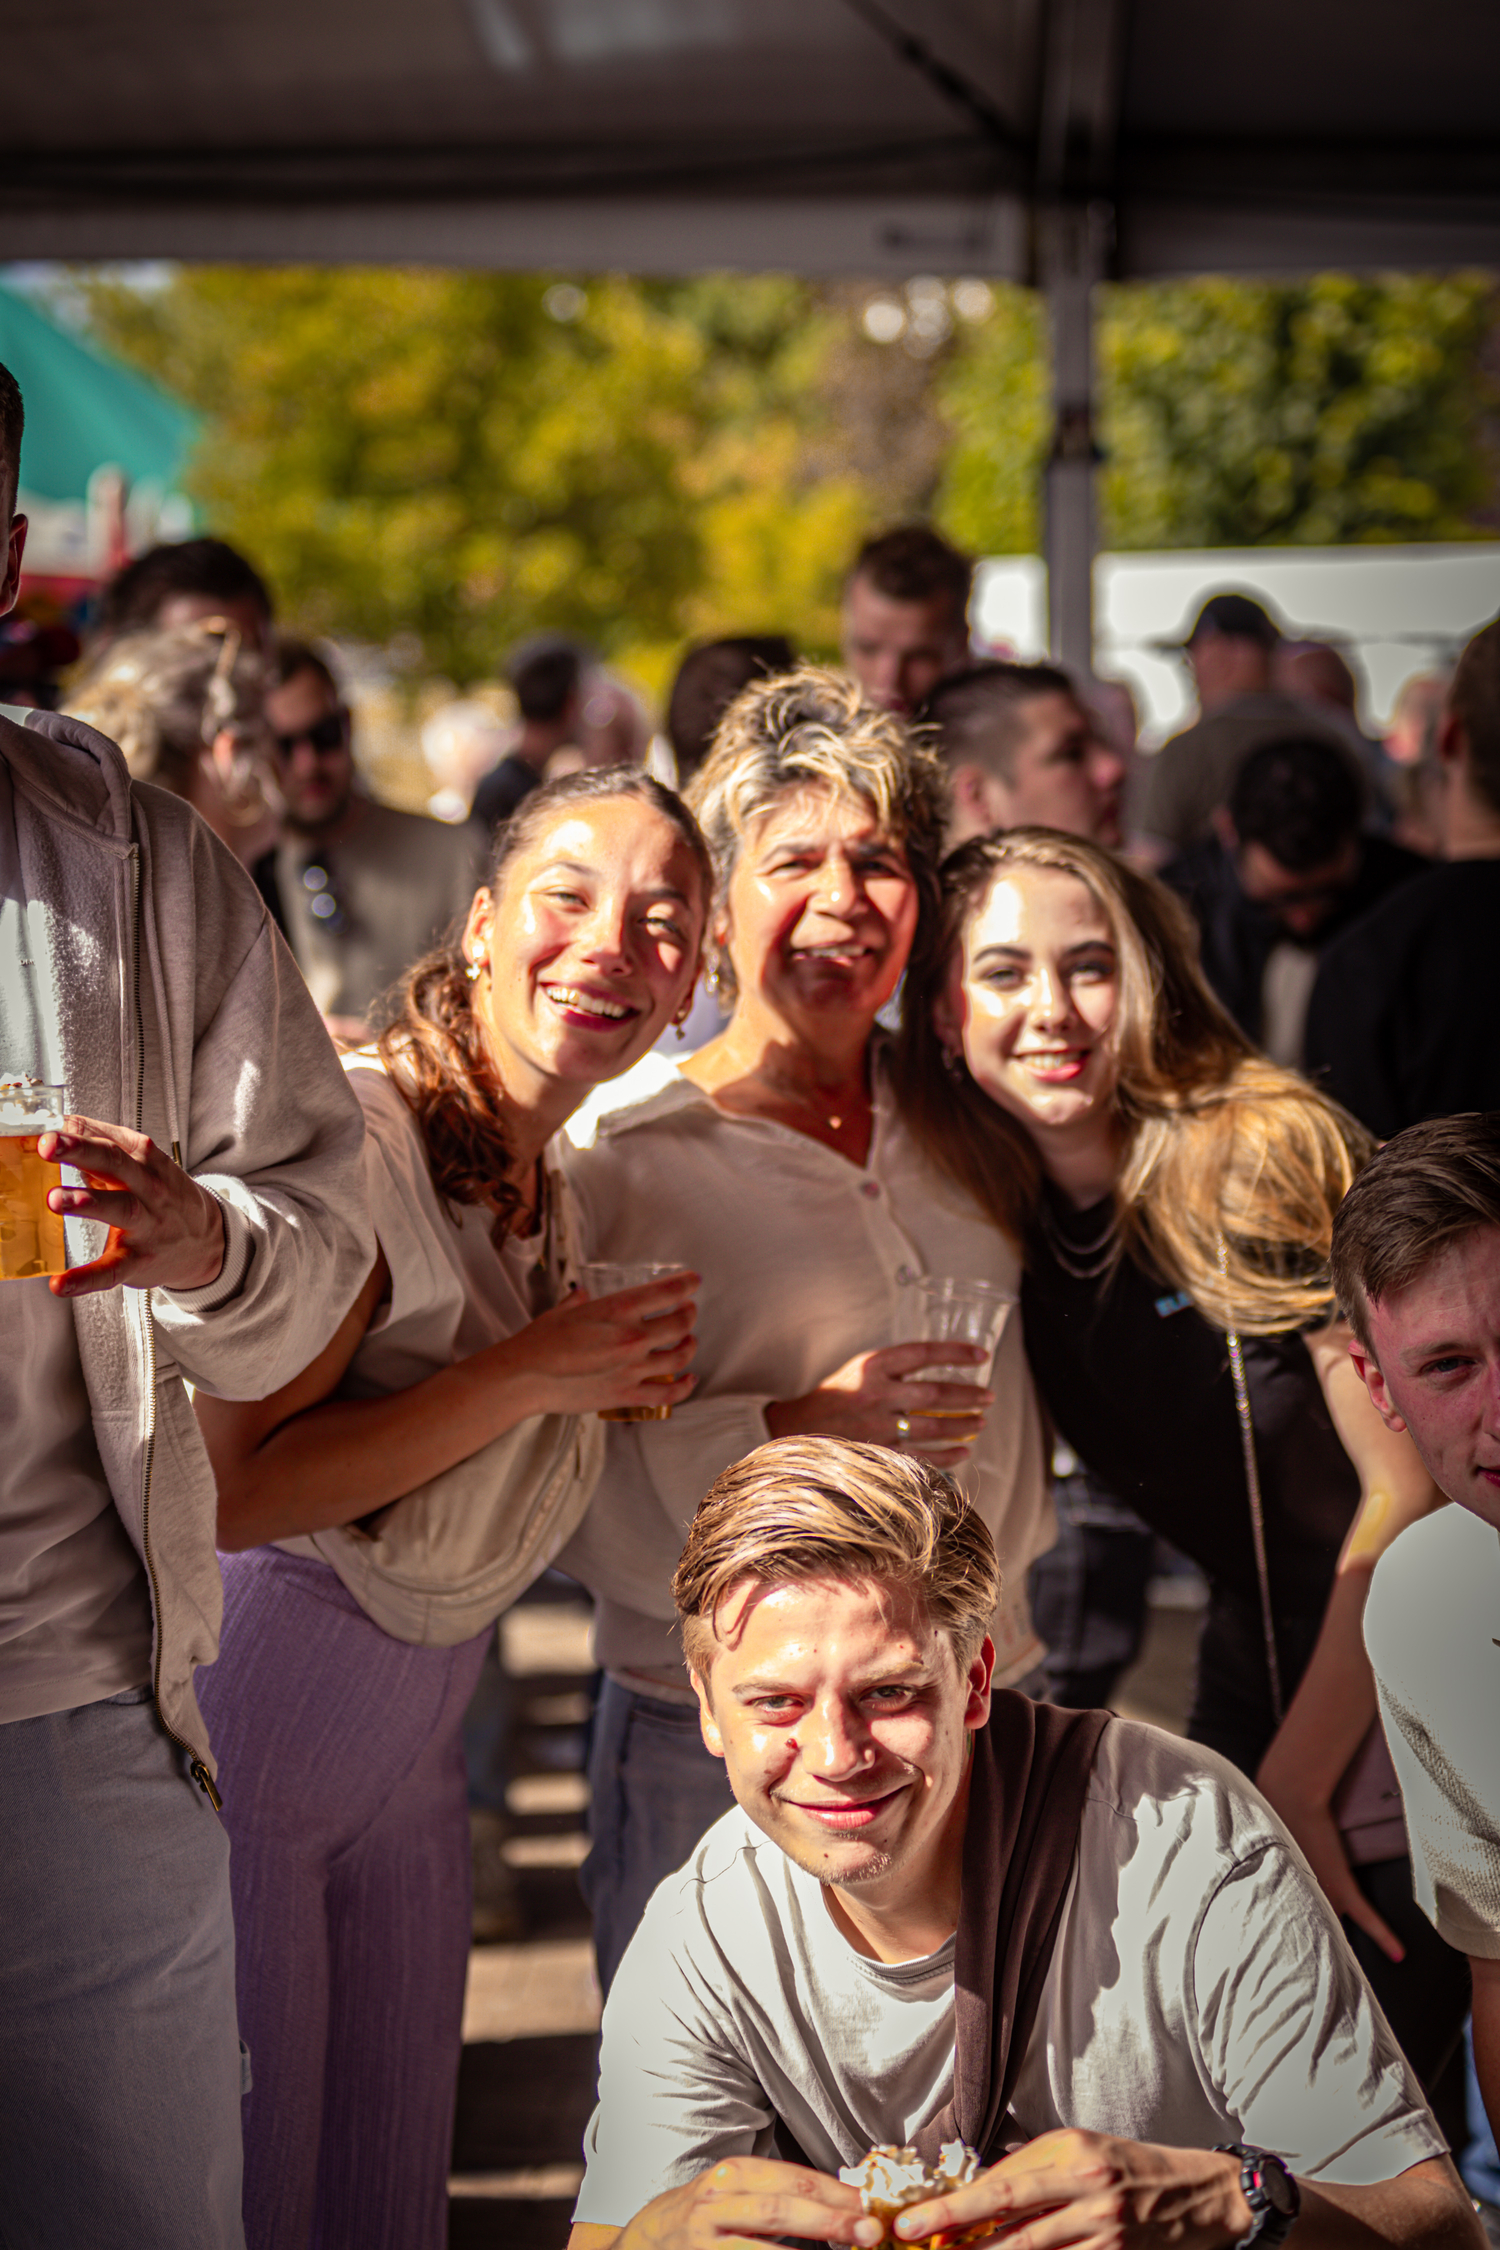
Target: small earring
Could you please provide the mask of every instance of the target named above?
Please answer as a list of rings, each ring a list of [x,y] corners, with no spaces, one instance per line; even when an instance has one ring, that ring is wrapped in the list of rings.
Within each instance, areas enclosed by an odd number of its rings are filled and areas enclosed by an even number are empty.
[[[485,964],[485,955],[479,954],[467,964],[465,971],[466,978],[471,984],[478,981],[483,971]]]
[[[681,1021],[674,1021],[674,1028],[677,1041],[680,1043],[685,1041],[686,1034],[684,1026]]]
[[[943,1067],[951,1079],[958,1080],[966,1074],[966,1062],[961,1050],[945,1048],[943,1054]]]
[[[704,979],[706,988],[710,993],[717,995],[720,989],[720,973],[717,959],[707,966]]]

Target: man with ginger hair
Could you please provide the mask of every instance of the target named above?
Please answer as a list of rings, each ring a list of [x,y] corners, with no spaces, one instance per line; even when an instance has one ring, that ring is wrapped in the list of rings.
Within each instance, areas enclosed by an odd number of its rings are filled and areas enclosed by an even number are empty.
[[[1446,1942],[1467,1955],[1473,1980],[1474,2061],[1491,2124],[1500,2132],[1500,1112],[1450,1116],[1413,1126],[1381,1149],[1344,1199],[1333,1233],[1333,1280],[1356,1335],[1350,1352],[1388,1426],[1408,1432],[1449,1505],[1410,1527],[1388,1548],[1374,1572],[1364,1629],[1404,1802],[1418,1901]]]
[[[707,1747],[725,1761],[736,1803],[653,1899],[619,1970],[605,2014],[600,2086],[570,2250],[704,2250],[733,2241],[926,2242],[947,2229],[978,2245],[1019,2227],[1026,2250],[1131,2244],[1138,2250],[1269,2250],[1288,2236],[1345,2250],[1476,2250],[1482,2238],[1432,2119],[1309,1872],[1271,1812],[1225,1761],[1148,1728],[992,1691],[989,1623],[1000,1581],[990,1533],[949,1477],[920,1460],[849,1441],[791,1437],[761,1447],[721,1475],[697,1511],[673,1585]],[[907,2146],[929,2161],[956,2139],[977,2151],[978,2176],[899,2214],[892,2237],[839,2174],[877,2145]]]

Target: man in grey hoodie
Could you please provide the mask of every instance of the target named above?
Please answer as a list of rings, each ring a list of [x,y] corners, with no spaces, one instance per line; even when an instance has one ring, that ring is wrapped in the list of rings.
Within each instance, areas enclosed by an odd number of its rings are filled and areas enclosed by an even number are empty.
[[[362,1183],[362,1120],[309,995],[247,876],[185,802],[132,780],[116,747],[76,720],[0,708],[0,1075],[64,1085],[69,1115],[38,1149],[87,1178],[49,1191],[70,1238],[67,1274],[0,1286],[0,1806],[0,2159],[6,2240],[78,2250],[241,2250],[238,2047],[227,1858],[212,1756],[193,1694],[193,1673],[216,1655],[221,1594],[214,1544],[215,1491],[184,1384],[242,1399],[276,1390],[319,1352],[351,1303],[374,1255]],[[26,522],[15,514],[23,407],[14,379],[0,367],[0,521],[9,526],[0,613],[16,596]]]

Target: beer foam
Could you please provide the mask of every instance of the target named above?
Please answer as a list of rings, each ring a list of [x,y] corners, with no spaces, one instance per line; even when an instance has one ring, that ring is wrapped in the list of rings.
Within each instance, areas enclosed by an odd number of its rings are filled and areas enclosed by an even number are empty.
[[[882,2216],[966,2185],[978,2176],[981,2166],[976,2152],[959,2139],[942,2144],[938,2162],[929,2168],[914,2147],[885,2145],[872,2148],[859,2165],[840,2168],[839,2180],[859,2189],[865,2210]]]

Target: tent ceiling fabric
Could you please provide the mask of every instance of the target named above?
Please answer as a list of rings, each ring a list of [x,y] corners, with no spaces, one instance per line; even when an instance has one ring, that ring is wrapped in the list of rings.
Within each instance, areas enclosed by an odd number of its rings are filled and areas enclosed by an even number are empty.
[[[1484,0],[1267,0],[1248,13],[1182,0],[266,0],[252,10],[230,0],[51,0],[18,16],[6,39],[12,96],[0,166],[0,256],[410,260],[531,268],[791,267],[810,272],[984,271],[1033,278],[1033,212],[1046,200],[1099,196],[1116,208],[1114,271],[1129,274],[1332,265],[1500,263],[1500,8]]]

